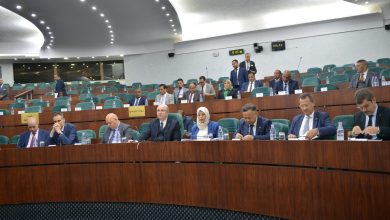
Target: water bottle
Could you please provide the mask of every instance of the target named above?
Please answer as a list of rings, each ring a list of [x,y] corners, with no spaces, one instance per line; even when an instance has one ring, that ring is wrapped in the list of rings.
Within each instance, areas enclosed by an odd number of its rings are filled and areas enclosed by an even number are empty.
[[[67,111],[71,111],[71,105],[69,100],[68,99],[67,106]]]
[[[116,100],[114,98],[113,101],[112,107],[115,108],[116,108]]]
[[[273,88],[271,88],[270,86],[269,91],[270,96],[273,96],[274,95]]]
[[[270,134],[270,140],[275,140],[276,138],[276,130],[273,123],[272,125],[271,123]]]
[[[26,109],[28,106],[28,104],[26,100],[24,103],[24,108]]]
[[[381,80],[381,82],[382,86],[386,86],[387,84],[387,82],[385,76],[382,75]]]
[[[338,122],[337,135],[337,141],[343,141],[344,139],[344,131],[343,127],[342,122]]]
[[[326,84],[330,84],[329,78],[330,77],[326,76]]]
[[[15,108],[11,107],[10,112],[11,115],[14,115],[15,113],[14,109]]]
[[[237,95],[237,99],[241,99],[241,94],[239,90],[238,89]]]
[[[40,96],[40,102],[43,102],[43,98],[44,97]]]
[[[87,139],[86,141],[87,137],[85,132],[82,132],[81,139],[81,144],[86,144],[87,143]]]
[[[218,128],[218,140],[223,140],[224,136],[223,131],[223,129],[220,125]]]
[[[372,87],[378,87],[379,85],[379,81],[377,77],[378,76],[373,76],[372,79]]]
[[[94,111],[95,107],[95,104],[92,97],[91,97],[91,98],[90,100],[91,104],[92,107],[91,107]]]
[[[72,101],[72,98],[70,94],[69,97],[69,101]]]
[[[124,86],[123,91],[127,93],[127,88],[128,87]]]
[[[101,89],[101,93],[104,93],[104,89],[105,91],[104,87],[104,85]]]

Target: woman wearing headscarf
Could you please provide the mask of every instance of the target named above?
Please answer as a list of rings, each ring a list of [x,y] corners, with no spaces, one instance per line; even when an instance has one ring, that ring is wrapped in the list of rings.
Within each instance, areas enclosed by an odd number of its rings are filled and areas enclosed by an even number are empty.
[[[210,120],[210,114],[208,109],[204,107],[199,107],[197,110],[197,123],[192,127],[191,138],[192,139],[200,139],[209,137],[209,134],[212,134],[213,138],[216,138],[218,135],[218,130],[219,126],[217,122],[211,121]]]

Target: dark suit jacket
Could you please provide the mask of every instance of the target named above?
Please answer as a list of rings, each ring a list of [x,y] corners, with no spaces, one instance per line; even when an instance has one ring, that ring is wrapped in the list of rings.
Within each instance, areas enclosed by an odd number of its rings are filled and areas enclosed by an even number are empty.
[[[289,89],[289,94],[294,94],[295,90],[299,89],[298,82],[294,80],[290,79],[288,83]],[[284,83],[282,80],[280,81],[276,84],[276,91],[273,92],[276,94],[278,94],[279,91],[284,91]]]
[[[153,119],[150,124],[148,129],[143,133],[141,135],[139,140],[142,141],[150,139],[152,141],[180,141],[181,139],[180,127],[179,122],[174,119],[168,118],[165,126],[163,130],[161,132],[160,129],[160,120],[158,119]]]
[[[380,139],[386,140],[390,140],[390,108],[378,105],[375,126],[380,128],[380,133],[376,136]],[[366,116],[363,112],[359,112],[354,115],[354,126],[359,126],[363,131],[365,127]]]
[[[372,87],[372,77],[374,76],[378,77],[379,82],[381,83],[381,79],[379,75],[373,72],[368,72],[366,78],[365,83],[365,87]],[[353,75],[350,82],[349,88],[357,88],[358,84],[358,82],[360,75],[358,72],[357,74]]]
[[[131,136],[132,136],[132,131],[130,125],[120,122],[118,128],[119,134],[120,132],[121,137],[127,137],[133,139]],[[111,133],[112,129],[109,127],[108,126],[104,133],[103,140],[102,138],[101,143],[108,143]]]
[[[266,118],[265,118],[261,116],[257,116],[256,133],[254,137],[255,140],[269,140],[270,138],[270,130],[272,122]],[[241,119],[239,125],[238,132],[236,133],[239,133],[244,136],[248,135],[249,134],[250,126],[248,123],[246,123],[244,119]]]
[[[247,91],[248,87],[250,84],[249,80],[248,82],[243,83],[241,87],[241,91],[245,92]],[[254,85],[252,89],[253,89],[257,87],[262,87],[263,85],[263,83],[259,80],[255,80]]]
[[[248,75],[246,70],[244,69],[246,68],[238,68],[238,79],[234,69],[231,71],[230,76],[230,81],[231,81],[234,88],[240,89],[243,83],[248,81]]]
[[[142,106],[146,105],[147,101],[148,100],[144,97],[140,97],[140,99],[138,103],[138,106]],[[129,102],[130,106],[134,106],[135,102],[135,97],[133,98],[131,98]]]
[[[50,144],[53,144],[58,146],[61,145],[72,145],[78,142],[77,135],[76,127],[72,124],[68,123],[65,123],[63,131],[61,135],[54,131],[53,135],[54,136],[50,138]]]
[[[26,148],[29,143],[28,143],[31,132],[29,131],[28,131],[21,134],[17,144],[18,149],[19,148]],[[50,142],[49,132],[45,131],[47,130],[39,129],[38,132],[38,141],[37,139],[38,146],[41,141],[43,141],[45,142],[45,146],[48,146]]]
[[[231,91],[230,89],[229,92],[227,96],[232,96],[233,99],[237,99],[238,92],[234,87]],[[225,99],[224,94],[224,90],[220,90],[218,93],[218,99]]]
[[[193,121],[192,117],[188,116],[183,116],[183,122],[184,130],[188,130],[186,131],[190,132],[194,124]]]
[[[269,81],[269,88],[272,88],[274,92],[276,91],[276,87],[277,83],[281,81],[281,79],[278,81],[274,80],[276,79],[271,79],[273,80]]]
[[[202,101],[201,99],[201,95],[199,91],[197,89],[196,92],[192,95],[193,97],[193,102],[198,102]],[[188,102],[190,102],[189,97],[190,99],[190,93],[191,95],[190,91],[188,91],[184,94],[183,98],[184,100],[188,100]]]
[[[313,121],[313,129],[317,128],[319,132],[319,139],[332,139],[333,137],[336,133],[336,129],[329,117],[328,113],[315,111]],[[301,127],[302,122],[305,116],[304,114],[301,114],[294,117],[289,130],[289,134],[293,134],[299,137],[299,131]]]
[[[4,97],[0,98],[0,100],[6,100],[10,99],[8,97],[8,91],[5,85],[3,84],[1,85],[0,86],[0,95]]]
[[[62,96],[67,96],[67,94],[65,84],[63,80],[62,79],[58,79],[60,80],[57,80],[55,88],[55,92],[60,94],[61,93],[64,95]]]
[[[218,133],[219,125],[218,123],[213,121],[209,121],[208,126],[208,134],[213,134],[213,138],[214,138],[218,137]],[[191,133],[191,139],[197,139],[197,135],[199,131],[197,124],[193,125]]]
[[[250,61],[250,67],[249,71],[250,70],[257,72],[256,65],[255,67],[255,62],[251,60]],[[239,67],[245,69],[246,71],[246,62],[245,60],[243,61],[239,64]]]

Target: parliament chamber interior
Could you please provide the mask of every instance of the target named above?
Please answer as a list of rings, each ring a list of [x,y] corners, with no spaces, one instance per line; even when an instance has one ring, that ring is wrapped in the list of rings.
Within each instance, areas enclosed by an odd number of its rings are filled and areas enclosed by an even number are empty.
[[[120,1],[86,0],[42,0],[38,2],[20,0],[16,2],[0,1],[0,67],[0,219],[387,219],[390,214],[390,9],[390,2],[379,0],[362,1],[358,0],[311,1],[301,0],[274,3],[254,0],[244,1],[225,0],[215,4],[209,1],[151,0]]]

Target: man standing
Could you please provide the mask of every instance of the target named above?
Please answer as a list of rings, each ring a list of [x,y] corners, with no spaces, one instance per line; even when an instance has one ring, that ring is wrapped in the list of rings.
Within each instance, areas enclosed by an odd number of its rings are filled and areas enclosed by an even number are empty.
[[[245,68],[240,68],[238,64],[238,60],[234,59],[232,62],[233,69],[230,74],[230,81],[231,81],[234,88],[238,90],[240,90],[241,87],[243,83],[248,81],[247,70],[246,72]]]
[[[113,113],[108,113],[105,119],[106,123],[108,126],[104,133],[103,140],[102,138],[101,143],[105,144],[107,143],[111,144],[112,143],[122,143],[121,139],[122,137],[126,137],[129,142],[132,138],[132,131],[130,127],[130,125],[120,122],[117,115]]]
[[[258,115],[257,106],[251,103],[247,103],[241,109],[243,117],[240,121],[238,131],[236,135],[237,140],[238,139],[245,140],[269,140],[270,138],[270,130],[272,122],[266,118],[262,117],[263,116]]]
[[[366,137],[367,138],[377,139],[390,140],[390,109],[386,107],[377,105],[376,99],[372,93],[367,89],[361,89],[355,92],[355,101],[360,111],[354,115],[354,126],[352,130],[353,135]]]
[[[362,59],[363,60],[358,60],[356,64],[355,65],[357,72],[358,73],[353,76],[352,77],[350,83],[349,88],[357,88],[372,87],[372,79],[375,75],[380,83],[380,79],[381,80],[378,74],[372,72],[368,72],[368,63],[367,61]]]
[[[278,69],[274,71],[274,80],[273,78],[270,82],[269,80],[269,88],[272,88],[274,92],[275,90],[276,92],[276,86],[279,82],[280,81],[281,81],[282,76],[282,72]]]
[[[179,104],[188,90],[188,89],[184,87],[184,83],[183,79],[179,78],[177,81],[177,88],[174,89],[174,94],[175,98],[178,102]]]
[[[4,84],[3,78],[2,80],[0,77],[0,101],[2,100],[6,100],[10,99],[8,97],[8,90]]]
[[[167,93],[167,86],[164,84],[160,84],[159,86],[160,94],[157,95],[155,99],[155,103],[156,102],[159,104],[174,104],[174,96],[171,94]]]
[[[214,89],[213,85],[206,83],[206,79],[205,76],[200,76],[199,79],[199,83],[196,88],[203,96],[208,95],[216,95],[215,89]]]
[[[56,80],[55,93],[58,93],[58,96],[67,96],[67,94],[65,84],[63,80],[62,80],[58,74],[55,74],[54,77],[55,82]]]
[[[33,117],[29,117],[27,120],[27,124],[29,131],[25,132],[21,134],[18,142],[17,145],[18,148],[24,148],[39,147],[41,142],[44,142],[43,146],[48,146],[50,141],[49,133],[43,129],[39,129],[39,124],[37,119]]]
[[[62,113],[54,113],[53,120],[54,124],[50,133],[50,144],[54,144],[58,146],[65,145],[70,145],[74,144],[78,142],[77,135],[76,127],[72,124],[68,123],[65,123],[65,119]]]
[[[250,70],[248,73],[248,79],[249,81],[242,84],[241,91],[244,92],[252,92],[254,88],[261,87],[263,86],[262,82],[260,80],[256,80],[255,75],[256,73],[254,71]]]
[[[142,133],[140,137],[140,141],[148,140],[155,141],[180,141],[181,139],[180,127],[179,122],[174,119],[168,118],[169,109],[167,105],[163,104],[160,104],[157,108],[157,118],[152,120],[150,124],[148,129],[143,133]]]
[[[255,62],[250,60],[251,56],[251,54],[250,53],[246,53],[245,56],[245,60],[241,62],[239,66],[241,67],[239,68],[244,68],[248,73],[250,70],[255,72],[256,74],[257,72],[257,68],[256,70]]]
[[[291,79],[291,75],[289,71],[287,70],[285,70],[282,76],[282,80],[277,83],[276,86],[275,94],[277,94],[281,91],[285,91],[287,95],[288,94],[294,94],[296,89],[297,90],[299,89],[298,82],[294,80]]]
[[[142,93],[141,88],[140,90],[139,88],[135,90],[135,97],[130,99],[129,102],[130,106],[148,106],[148,101],[146,97],[142,97],[141,95]]]
[[[184,98],[184,99],[188,101],[188,103],[199,102],[203,101],[202,96],[201,96],[199,91],[196,88],[196,84],[193,82],[192,81],[189,85],[189,90],[185,93]]]
[[[315,111],[314,109],[315,105],[313,96],[308,93],[302,93],[299,98],[299,107],[303,113],[294,117],[292,123],[290,127],[288,138],[293,138],[304,137],[307,139],[311,140],[315,138],[324,139],[331,139],[336,133],[336,129],[330,120],[328,113],[324,112]]]

